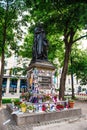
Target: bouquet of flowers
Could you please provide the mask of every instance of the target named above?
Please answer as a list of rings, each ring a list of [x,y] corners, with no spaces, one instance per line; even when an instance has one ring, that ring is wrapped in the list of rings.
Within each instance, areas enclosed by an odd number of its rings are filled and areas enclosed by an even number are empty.
[[[20,107],[27,107],[27,106],[23,101],[20,105]]]
[[[30,95],[30,93],[28,92],[24,93],[23,92],[20,96],[20,98],[24,101],[25,100],[29,101]]]
[[[64,106],[61,104],[57,104],[56,107],[57,111],[58,110],[64,109]]]

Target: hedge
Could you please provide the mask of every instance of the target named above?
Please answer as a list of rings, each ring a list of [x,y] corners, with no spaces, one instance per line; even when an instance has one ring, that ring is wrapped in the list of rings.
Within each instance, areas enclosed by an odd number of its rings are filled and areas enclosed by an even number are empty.
[[[6,99],[2,99],[2,104],[11,103],[13,102],[11,100],[13,99],[9,98],[7,99],[6,97]],[[20,101],[19,98],[14,98],[15,102],[19,102]]]

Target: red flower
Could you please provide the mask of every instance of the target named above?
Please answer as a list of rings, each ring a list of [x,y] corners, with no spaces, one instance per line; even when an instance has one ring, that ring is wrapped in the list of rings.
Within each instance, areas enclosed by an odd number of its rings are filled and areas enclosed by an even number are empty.
[[[42,111],[46,111],[46,107],[43,103],[42,107]]]
[[[57,106],[56,104],[56,109],[59,109],[60,110],[64,108],[64,106],[60,104],[58,104]]]

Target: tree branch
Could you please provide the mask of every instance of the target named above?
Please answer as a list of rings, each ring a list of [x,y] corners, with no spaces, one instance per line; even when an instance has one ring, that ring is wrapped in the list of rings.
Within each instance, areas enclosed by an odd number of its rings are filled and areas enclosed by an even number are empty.
[[[87,37],[87,33],[86,35],[84,35],[74,40],[73,43],[74,43],[79,40],[85,37]]]

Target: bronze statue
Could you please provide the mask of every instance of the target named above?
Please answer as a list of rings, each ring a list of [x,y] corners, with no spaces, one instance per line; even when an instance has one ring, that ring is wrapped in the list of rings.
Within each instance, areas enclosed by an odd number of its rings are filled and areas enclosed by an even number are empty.
[[[44,29],[43,30],[42,26],[39,26],[35,28],[34,33],[34,38],[33,51],[32,50],[33,56],[32,61],[43,60],[48,60],[47,54],[48,48],[48,41],[47,41]]]

